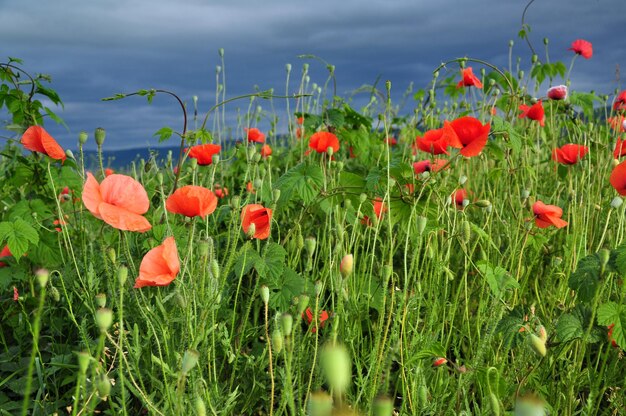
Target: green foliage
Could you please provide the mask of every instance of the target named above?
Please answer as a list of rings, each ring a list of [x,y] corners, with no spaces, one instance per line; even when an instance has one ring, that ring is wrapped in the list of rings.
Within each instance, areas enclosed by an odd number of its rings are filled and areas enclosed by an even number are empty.
[[[303,162],[292,168],[280,177],[275,183],[274,188],[280,190],[281,194],[279,202],[280,205],[289,203],[294,197],[298,198],[306,205],[310,204],[315,199],[324,183],[324,175],[321,168],[317,165],[310,164]]]
[[[615,302],[607,302],[599,307],[597,314],[598,324],[607,326],[612,325],[612,337],[620,348],[625,349],[626,347],[626,307],[622,304],[618,304]]]
[[[30,246],[37,246],[39,242],[39,237],[36,230],[29,224],[23,220],[18,218],[13,222],[0,222],[0,241],[7,244],[11,252],[18,262],[23,254],[25,254]]]

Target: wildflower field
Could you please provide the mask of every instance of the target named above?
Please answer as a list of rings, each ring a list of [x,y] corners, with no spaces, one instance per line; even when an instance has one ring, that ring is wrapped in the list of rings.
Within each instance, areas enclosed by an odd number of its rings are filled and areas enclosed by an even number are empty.
[[[49,79],[15,58],[0,63],[0,105],[7,113],[1,157],[0,286],[0,415],[474,415],[626,415],[626,242],[625,238],[626,152],[626,90],[602,94],[578,90],[568,81],[576,66],[593,57],[592,43],[577,39],[554,53],[572,62],[549,61],[547,56],[525,56],[505,69],[470,57],[451,60],[434,69],[432,83],[422,90],[405,92],[403,104],[390,100],[394,86],[389,81],[368,87],[369,104],[359,109],[336,93],[335,67],[325,63],[329,77],[318,84],[309,77],[309,62],[298,73],[287,65],[285,91],[258,91],[242,97],[229,97],[218,87],[214,107],[166,90],[149,89],[107,97],[110,101],[167,96],[180,104],[182,129],[154,126],[160,141],[180,142],[180,151],[113,171],[101,156],[107,145],[105,129],[80,134],[74,151],[67,151],[46,131],[46,124],[61,121],[54,106],[62,103]],[[95,144],[100,154],[98,167],[86,167],[82,147]],[[235,125],[226,124],[226,111],[243,110]],[[286,104],[286,112],[267,112],[275,101]],[[271,128],[261,128],[260,120],[271,119]]]

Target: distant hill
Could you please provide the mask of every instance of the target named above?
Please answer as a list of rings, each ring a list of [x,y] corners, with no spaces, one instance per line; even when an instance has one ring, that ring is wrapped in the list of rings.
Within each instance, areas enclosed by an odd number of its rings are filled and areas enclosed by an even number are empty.
[[[105,167],[110,167],[114,169],[120,169],[129,167],[132,161],[137,161],[142,158],[146,160],[152,155],[158,160],[163,160],[167,159],[168,153],[172,151],[172,158],[176,162],[180,148],[177,146],[172,147],[144,148],[123,149],[121,150],[107,150],[103,151],[103,163]],[[97,168],[98,164],[97,157],[97,152],[93,150],[84,151],[85,165],[87,169],[92,169]],[[79,157],[78,152],[74,151],[75,157]]]

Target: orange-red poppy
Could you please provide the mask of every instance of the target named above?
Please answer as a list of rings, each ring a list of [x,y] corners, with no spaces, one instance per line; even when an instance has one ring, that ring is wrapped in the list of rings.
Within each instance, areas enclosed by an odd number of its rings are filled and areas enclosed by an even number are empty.
[[[398,144],[398,140],[394,137],[387,137],[385,140],[386,143],[390,146],[396,146]]]
[[[59,201],[63,203],[64,202],[70,201],[71,199],[70,193],[73,192],[68,188],[70,187],[65,186],[59,195]]]
[[[448,162],[444,159],[434,159],[432,160],[425,160],[413,163],[413,166],[415,174],[420,174],[427,171],[437,172],[442,169]]]
[[[444,120],[443,128],[431,130],[425,132],[423,137],[417,137],[415,143],[416,146],[421,150],[435,155],[444,154],[449,154],[447,148],[449,147],[462,148],[463,146],[459,138],[449,122]]]
[[[162,244],[148,251],[142,260],[140,267],[139,274],[135,282],[134,288],[141,288],[147,286],[167,286],[175,279],[180,269],[180,265],[177,248],[174,238],[170,236],[166,238]]]
[[[374,213],[378,220],[380,220],[385,212],[389,211],[388,210],[387,206],[384,204],[381,198],[376,198],[373,202],[373,207]],[[362,224],[370,226],[374,224],[372,222],[370,219],[367,215],[364,215],[361,221]]]
[[[12,254],[7,245],[6,244],[0,252],[0,258],[12,257]],[[2,267],[6,267],[7,265],[7,263],[0,261],[0,268]]]
[[[21,139],[22,146],[28,150],[35,151],[46,155],[53,159],[58,160],[65,161],[66,157],[66,153],[63,149],[49,133],[41,126],[30,126],[24,133]]]
[[[620,116],[611,117],[607,118],[607,121],[610,127],[614,130],[618,132],[626,132],[626,117],[619,115]]]
[[[561,219],[563,212],[561,208],[557,206],[544,204],[542,201],[538,201],[533,204],[532,209],[535,217],[535,221],[536,225],[540,228],[546,228],[550,226],[554,226],[560,228],[567,226],[568,224],[567,222]]]
[[[626,90],[624,90],[619,93],[615,100],[613,104],[613,109],[616,111],[626,110]]]
[[[224,187],[223,187],[220,185],[216,184],[215,186],[214,193],[217,197],[221,199],[229,195],[229,192],[228,188]]]
[[[166,201],[166,208],[169,212],[190,217],[198,216],[203,218],[214,212],[217,206],[217,198],[211,190],[200,186],[188,185],[177,189]]]
[[[62,231],[62,227],[68,224],[67,223],[65,220],[59,219],[57,219],[53,221],[53,225],[57,226],[56,228],[55,226],[55,231],[60,232]]]
[[[590,59],[592,57],[593,53],[592,43],[585,40],[579,39],[572,42],[571,47],[567,49],[573,51],[577,54],[581,56],[586,59]]]
[[[221,145],[209,144],[205,144],[201,145],[192,146],[189,150],[188,156],[197,160],[198,165],[211,165],[213,156],[219,153],[221,149]]]
[[[464,157],[473,157],[479,155],[485,146],[487,142],[490,129],[490,122],[484,125],[476,118],[469,116],[465,116],[456,119],[450,123],[462,145],[460,152]]]
[[[626,155],[626,140],[623,140],[618,138],[614,150],[613,154],[615,159],[618,159],[623,156]]]
[[[126,175],[114,174],[107,177],[99,184],[92,174],[88,172],[82,195],[82,199],[87,209],[95,216],[115,228],[122,230],[144,232],[151,229],[151,224],[142,216],[149,210],[149,200],[146,192],[142,185],[134,179]]]
[[[264,143],[265,141],[265,134],[261,132],[258,128],[244,128],[245,133],[246,131],[247,137],[247,141],[249,142]]]
[[[337,136],[332,133],[328,132],[316,132],[310,137],[309,142],[309,147],[319,153],[326,153],[330,146],[335,154],[339,150],[340,146]]]
[[[304,117],[302,116],[296,118],[296,122],[298,125],[302,125],[304,121]]]
[[[619,347],[615,340],[613,338],[613,333],[615,324],[609,324],[607,328],[607,337],[611,344],[613,348],[617,348]]]
[[[610,183],[616,190],[620,195],[625,196],[626,194],[626,160],[616,166],[613,170],[610,176]]]
[[[589,148],[587,146],[575,144],[566,144],[559,148],[554,149],[552,153],[552,159],[557,162],[561,164],[571,165],[575,164],[585,156],[589,152]]]
[[[520,105],[519,108],[522,112],[518,117],[521,118],[528,118],[539,122],[540,126],[544,126],[545,122],[545,113],[542,105],[542,101],[540,99],[538,102],[531,106],[524,105]]]
[[[473,86],[477,88],[483,88],[483,85],[479,78],[475,76],[473,72],[472,67],[468,67],[462,70],[462,80],[457,84],[457,88]]]
[[[563,100],[567,99],[568,94],[568,90],[567,86],[563,85],[560,85],[549,88],[547,91],[547,97],[552,100]]]
[[[106,168],[104,169],[105,177],[107,177],[115,173],[116,172],[112,169],[110,168]]]
[[[328,312],[324,310],[321,310],[318,318],[319,328],[323,328],[326,322],[329,318]],[[309,306],[303,314],[302,313],[302,318],[306,320],[306,321],[309,326],[314,320],[313,313]],[[317,327],[314,326],[310,329],[312,333],[317,333]]]
[[[468,198],[468,191],[465,189],[461,188],[453,192],[451,196],[451,199],[457,209],[463,210],[465,206],[465,202]]]
[[[246,185],[246,191],[255,195],[256,191],[252,182],[253,181],[249,181]]]
[[[263,158],[267,158],[268,156],[272,155],[272,150],[270,146],[266,144],[264,145],[263,145],[260,151],[260,153]]]
[[[243,207],[241,214],[242,228],[244,233],[248,234],[252,225],[254,225],[254,232],[252,236],[254,238],[261,239],[266,239],[270,236],[270,231],[272,215],[272,210],[261,205],[257,204],[250,204]]]

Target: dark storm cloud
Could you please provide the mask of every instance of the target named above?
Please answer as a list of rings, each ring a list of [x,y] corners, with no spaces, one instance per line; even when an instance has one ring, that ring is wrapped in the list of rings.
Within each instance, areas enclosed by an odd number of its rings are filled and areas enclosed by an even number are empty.
[[[123,91],[128,92],[143,88],[160,88],[174,90],[190,105],[192,95],[199,95],[202,110],[215,102],[215,67],[219,64],[218,47],[226,50],[227,97],[271,88],[281,93],[285,90],[285,63],[293,64],[291,92],[295,91],[303,62],[310,63],[312,81],[323,86],[328,74],[320,61],[297,59],[299,54],[314,54],[335,65],[339,93],[347,94],[364,84],[371,84],[378,78],[392,81],[394,96],[399,97],[412,81],[416,88],[427,87],[432,71],[443,61],[464,55],[484,59],[502,67],[508,67],[508,40],[515,40],[514,56],[522,56],[522,67],[528,67],[530,56],[528,47],[517,35],[525,2],[496,0],[390,1],[295,2],[291,1],[194,1],[176,2],[133,0],[40,2],[34,0],[0,1],[0,38],[4,41],[2,55],[24,58],[26,70],[52,74],[55,87],[67,106],[61,112],[71,131],[48,123],[49,128],[64,146],[73,147],[79,131],[104,126],[108,132],[107,147],[131,147],[157,144],[152,134],[165,124],[179,130],[181,124],[180,111],[173,100],[159,96],[151,106],[138,96],[117,102],[100,102],[101,98]],[[541,59],[545,60],[542,38],[550,38],[550,59],[569,63],[573,53],[566,50],[573,39],[584,38],[594,43],[594,55],[591,60],[577,59],[572,76],[572,88],[610,93],[615,87],[616,64],[626,65],[626,52],[623,45],[626,4],[623,0],[537,0],[528,10],[526,20],[531,26],[530,38]],[[248,100],[228,106],[230,122],[236,123],[236,107],[246,111]],[[366,104],[368,95],[356,95],[355,106]],[[273,102],[280,115],[285,115],[282,99]],[[268,101],[258,101],[265,111],[271,109]],[[459,69],[452,64],[446,70],[451,74]]]

